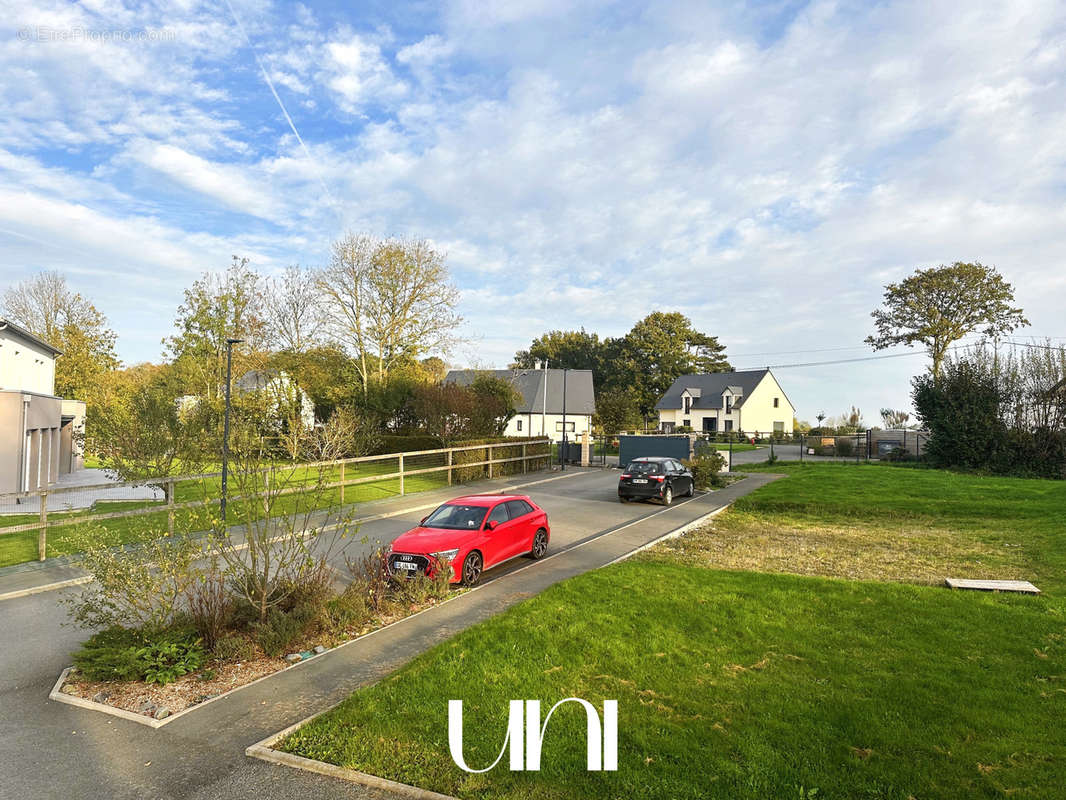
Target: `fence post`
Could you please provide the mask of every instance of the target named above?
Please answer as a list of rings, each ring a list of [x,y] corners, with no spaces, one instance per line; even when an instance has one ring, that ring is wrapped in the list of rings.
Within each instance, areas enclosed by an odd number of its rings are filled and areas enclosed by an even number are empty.
[[[527,446],[524,442],[522,445],[522,471],[524,475],[527,471],[527,463],[526,459],[527,455]]]
[[[39,494],[40,506],[39,518],[40,524],[38,538],[38,556],[40,562],[46,560],[46,543],[47,521],[47,498],[48,494],[46,491]]]
[[[174,506],[175,502],[175,483],[173,478],[168,478],[164,485],[165,498],[168,510],[168,536],[174,537],[175,518]]]
[[[400,493],[401,497],[405,493],[404,464],[404,454],[400,453],[398,456],[399,473]]]
[[[489,444],[486,452],[488,464],[487,465],[488,478],[493,479],[493,461],[495,445]]]
[[[340,473],[339,502],[344,505],[345,489],[344,483],[345,479],[345,462],[341,460],[340,467]]]
[[[447,455],[447,481],[448,485],[452,485],[453,479],[452,471],[453,459],[453,450],[448,448]]]

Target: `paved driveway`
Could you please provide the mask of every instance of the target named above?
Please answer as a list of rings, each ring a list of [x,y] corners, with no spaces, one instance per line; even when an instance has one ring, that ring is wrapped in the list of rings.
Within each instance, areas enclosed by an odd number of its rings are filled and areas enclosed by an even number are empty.
[[[566,578],[602,565],[774,478],[758,474],[726,489],[666,508],[649,504],[619,504],[615,492],[617,472],[591,470],[523,489],[551,514],[554,558],[533,564],[522,559],[486,575],[486,585],[423,615],[273,677],[154,730],[127,721],[47,700],[48,693],[84,632],[64,626],[65,615],[57,602],[67,589],[0,602],[0,761],[4,766],[0,798],[288,798],[310,794],[321,798],[382,797],[387,795],[245,758],[243,748],[314,712],[333,705],[358,687],[379,679],[430,646]],[[416,511],[364,525],[362,534],[385,542],[415,524],[426,512]]]

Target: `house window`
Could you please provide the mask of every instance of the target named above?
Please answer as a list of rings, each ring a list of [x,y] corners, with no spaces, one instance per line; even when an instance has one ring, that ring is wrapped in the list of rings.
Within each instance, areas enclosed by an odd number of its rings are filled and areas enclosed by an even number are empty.
[[[687,418],[683,418],[682,425],[687,427],[691,427],[691,419]]]
[[[773,401],[773,407],[778,409],[779,405],[779,398],[775,397]]]
[[[691,397],[685,396],[683,399],[684,413],[686,414],[690,413],[691,407]]]
[[[716,432],[717,428],[717,418],[713,417],[705,417],[703,420],[703,432]]]
[[[565,422],[567,432],[575,432],[575,423],[570,421]],[[556,432],[563,432],[563,422],[559,421],[556,424]]]
[[[773,423],[774,433],[777,434],[784,434],[784,421],[776,421]]]
[[[726,413],[731,413],[733,405],[733,401],[731,396],[727,396],[725,399],[725,409]]]
[[[724,425],[724,431],[733,431],[733,420],[725,420]]]
[[[517,431],[521,432],[523,429],[523,421],[520,419],[516,421],[516,427]]]

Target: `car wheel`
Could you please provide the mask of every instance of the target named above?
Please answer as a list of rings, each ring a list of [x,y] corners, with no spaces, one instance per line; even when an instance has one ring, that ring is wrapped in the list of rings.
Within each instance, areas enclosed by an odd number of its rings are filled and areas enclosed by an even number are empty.
[[[667,485],[664,490],[662,497],[662,501],[663,505],[668,506],[672,504],[673,496],[672,486]]]
[[[483,571],[483,560],[481,554],[476,551],[472,551],[467,556],[463,563],[462,570],[462,583],[466,586],[474,586],[479,582]]]
[[[694,480],[690,480],[688,491],[685,497],[694,497]]]
[[[628,503],[630,498],[619,494],[618,498],[621,503]]]
[[[533,542],[532,548],[528,555],[535,560],[543,558],[547,551],[548,547],[548,536],[545,530],[541,529],[536,532]]]

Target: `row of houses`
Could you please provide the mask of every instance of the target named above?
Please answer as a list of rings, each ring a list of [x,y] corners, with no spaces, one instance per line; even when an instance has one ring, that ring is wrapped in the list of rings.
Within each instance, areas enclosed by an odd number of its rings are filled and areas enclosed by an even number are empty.
[[[770,369],[686,375],[675,380],[656,406],[659,430],[670,433],[680,428],[709,433],[740,431],[769,435],[792,433],[795,409]],[[490,373],[510,383],[516,389],[519,399],[516,416],[509,422],[505,434],[511,436],[546,436],[558,442],[565,436],[572,440],[592,430],[592,419],[595,412],[595,391],[593,375],[589,370],[528,369],[524,370],[495,370]],[[468,386],[481,372],[470,370],[452,370],[446,375],[446,381]]]

